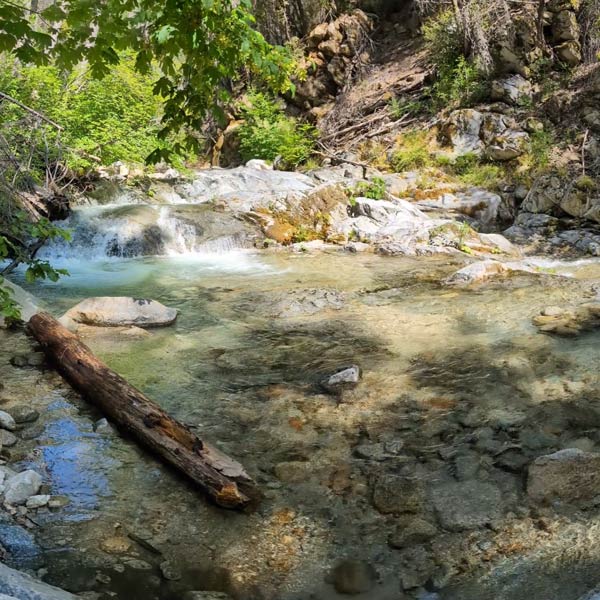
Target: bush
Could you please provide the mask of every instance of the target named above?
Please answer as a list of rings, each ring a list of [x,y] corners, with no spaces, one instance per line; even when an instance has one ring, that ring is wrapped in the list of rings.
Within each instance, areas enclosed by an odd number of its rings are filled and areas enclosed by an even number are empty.
[[[314,149],[317,137],[316,129],[310,125],[300,123],[295,119],[284,114],[283,110],[279,107],[275,100],[260,92],[253,91],[248,94],[247,105],[241,108],[245,122],[239,127],[240,151],[241,157],[245,161],[255,158],[272,161],[279,157],[283,166],[289,168],[295,168],[307,160],[311,155]]]
[[[432,86],[432,98],[436,108],[455,107],[470,104],[483,98],[487,92],[485,78],[476,66],[465,57],[463,53],[462,39],[457,29],[454,16],[451,10],[443,11],[426,21],[423,27],[423,33],[430,50],[430,56],[436,68],[437,74],[436,82]]]

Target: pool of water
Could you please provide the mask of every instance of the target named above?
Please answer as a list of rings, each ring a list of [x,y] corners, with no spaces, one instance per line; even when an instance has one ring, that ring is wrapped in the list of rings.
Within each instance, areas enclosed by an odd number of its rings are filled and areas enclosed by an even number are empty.
[[[257,480],[267,497],[256,513],[245,515],[216,509],[182,479],[126,440],[107,431],[94,432],[92,423],[101,416],[51,376],[28,373],[6,385],[13,396],[31,396],[44,409],[37,437],[29,443],[40,451],[22,459],[45,473],[55,493],[69,496],[72,502],[61,512],[40,515],[42,542],[51,580],[77,592],[92,589],[127,599],[175,598],[187,589],[222,589],[240,600],[263,599],[338,598],[324,575],[342,556],[358,556],[376,566],[382,584],[368,598],[398,598],[398,553],[386,543],[395,518],[376,512],[371,503],[373,477],[410,468],[428,481],[446,471],[438,449],[453,442],[450,433],[456,429],[455,414],[505,414],[535,421],[532,426],[554,423],[560,429],[565,406],[599,390],[600,335],[592,332],[571,340],[540,335],[530,321],[544,306],[576,304],[594,297],[600,277],[599,261],[541,264],[544,275],[520,275],[467,290],[447,289],[440,281],[465,263],[457,258],[392,258],[336,252],[315,254],[231,252],[232,253],[60,264],[72,274],[57,284],[44,282],[28,287],[57,316],[85,297],[105,295],[147,296],[180,310],[176,324],[138,338],[114,329],[84,336],[87,344],[114,369],[201,435],[241,461]],[[353,362],[361,366],[363,381],[341,399],[326,395],[317,383],[331,371]],[[402,444],[404,459],[385,462],[356,460],[357,445],[392,441]],[[566,445],[585,434],[571,428],[557,435],[557,445]],[[170,579],[159,573],[165,560],[178,572]],[[325,289],[330,293],[326,302],[314,301]],[[14,343],[2,333],[5,349]],[[546,598],[529,592],[530,600]],[[521,585],[525,597],[529,579]]]

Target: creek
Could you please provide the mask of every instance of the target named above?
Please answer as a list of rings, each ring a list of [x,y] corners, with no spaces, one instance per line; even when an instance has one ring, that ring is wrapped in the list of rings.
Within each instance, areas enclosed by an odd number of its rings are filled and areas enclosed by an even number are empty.
[[[399,518],[372,501],[379,480],[388,476],[418,479],[433,490],[454,478],[456,453],[478,460],[477,481],[491,482],[502,494],[501,515],[511,525],[529,519],[523,489],[523,465],[498,459],[505,454],[466,439],[488,427],[491,441],[521,447],[525,459],[573,445],[600,450],[600,435],[566,413],[571,405],[599,392],[600,333],[588,333],[573,339],[543,336],[530,321],[545,305],[567,305],[588,298],[600,278],[600,260],[537,261],[552,274],[523,274],[467,289],[445,288],[440,281],[465,264],[461,257],[388,257],[330,249],[302,252],[252,249],[252,229],[243,221],[197,199],[183,204],[114,204],[79,207],[66,225],[74,229],[74,243],[46,248],[44,256],[71,274],[57,283],[25,284],[21,273],[14,280],[41,299],[55,316],[89,296],[149,297],[180,310],[175,325],[136,336],[110,329],[83,332],[85,341],[105,362],[171,413],[244,464],[265,492],[265,500],[253,514],[235,514],[210,506],[196,489],[108,427],[93,428],[101,416],[49,371],[4,369],[5,397],[30,401],[42,414],[22,443],[20,464],[43,473],[54,494],[68,497],[69,503],[59,511],[38,510],[37,550],[15,561],[16,566],[44,565],[47,580],[75,592],[95,590],[104,598],[175,600],[186,590],[218,590],[240,600],[261,599],[286,600],[343,598],[326,578],[333,565],[349,557],[365,561],[377,571],[377,586],[356,598],[395,599],[410,573],[413,598],[437,591],[443,599],[575,600],[593,584],[600,558],[595,530],[600,523],[594,513],[584,526],[573,518],[553,537],[489,526],[481,532],[436,532],[433,558],[412,557],[388,544]],[[340,399],[324,393],[318,383],[330,373],[347,364],[359,364],[364,374],[359,384]],[[481,556],[474,558],[471,544],[490,542],[501,548],[500,536],[524,544],[521,553],[497,552],[492,570]],[[3,355],[28,345],[18,334],[0,333]],[[438,585],[443,570],[462,577],[464,584]],[[543,433],[547,441],[532,451],[522,439]],[[422,514],[436,521],[429,501],[423,499]],[[431,561],[427,576],[417,575]]]

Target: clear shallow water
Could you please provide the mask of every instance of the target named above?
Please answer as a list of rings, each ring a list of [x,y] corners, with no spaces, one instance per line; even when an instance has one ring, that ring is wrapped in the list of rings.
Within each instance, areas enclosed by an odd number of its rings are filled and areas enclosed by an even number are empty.
[[[62,512],[47,515],[42,535],[51,569],[50,578],[77,591],[93,587],[129,598],[174,598],[184,589],[224,589],[238,598],[337,598],[323,582],[325,571],[341,556],[359,556],[375,564],[384,581],[392,580],[398,571],[396,553],[386,544],[392,521],[376,512],[371,505],[370,479],[384,467],[353,459],[353,448],[360,443],[400,439],[410,456],[419,457],[420,478],[441,477],[438,452],[455,411],[488,415],[492,410],[522,416],[537,425],[558,430],[557,445],[567,445],[585,434],[564,426],[564,407],[600,390],[597,368],[600,350],[598,333],[567,340],[539,335],[530,320],[545,305],[578,303],[590,297],[600,277],[599,263],[554,264],[548,267],[571,278],[520,276],[467,291],[443,288],[438,282],[462,265],[454,259],[388,259],[370,255],[261,253],[241,253],[64,264],[72,275],[57,285],[44,282],[31,288],[57,316],[83,298],[95,295],[128,295],[154,298],[181,311],[176,324],[139,339],[110,329],[85,340],[112,367],[182,420],[246,464],[268,496],[255,515],[238,515],[214,509],[180,478],[121,438],[92,431],[92,421],[100,416],[69,392],[53,390],[56,380],[31,380],[35,374],[10,382],[9,391],[19,397],[33,394],[45,410],[40,434],[41,454],[27,460],[47,474],[56,492],[70,496],[73,502]],[[362,365],[364,381],[340,403],[320,393],[317,382],[326,373],[351,361]],[[307,305],[305,290],[314,288],[336,290],[341,301],[311,314],[288,317],[290,297]],[[131,532],[140,533],[165,553],[159,558],[133,542],[125,552],[109,554],[98,549],[105,541]],[[167,557],[184,570],[180,581],[156,580],[158,563]],[[406,429],[417,409],[425,417]],[[372,598],[387,598],[385,585]]]

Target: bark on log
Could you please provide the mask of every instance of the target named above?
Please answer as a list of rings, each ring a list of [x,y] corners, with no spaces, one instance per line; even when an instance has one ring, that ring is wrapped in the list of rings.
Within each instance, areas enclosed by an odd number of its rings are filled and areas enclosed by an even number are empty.
[[[114,423],[168,463],[186,475],[202,488],[220,506],[227,508],[242,508],[259,498],[260,494],[253,481],[241,465],[212,446],[202,441],[188,428],[171,417],[156,404],[99,360],[88,347],[50,315],[46,313],[38,313],[29,320],[28,329],[35,339],[39,342],[48,358],[68,382],[105,413]]]

